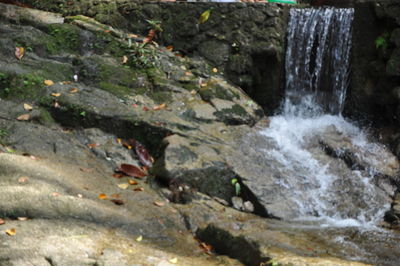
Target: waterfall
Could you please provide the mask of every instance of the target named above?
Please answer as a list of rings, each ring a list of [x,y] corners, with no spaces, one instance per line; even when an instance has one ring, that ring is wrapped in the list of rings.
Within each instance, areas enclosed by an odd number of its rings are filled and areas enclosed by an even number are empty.
[[[381,220],[385,212],[390,206],[392,191],[377,181],[377,176],[386,170],[385,165],[391,162],[397,162],[383,146],[369,142],[364,132],[341,117],[349,78],[349,60],[351,45],[351,27],[354,13],[354,9],[319,8],[321,9],[291,9],[290,14],[286,60],[286,95],[280,115],[271,117],[270,126],[260,132],[268,143],[268,148],[262,149],[267,163],[265,173],[266,182],[274,188],[265,193],[267,197],[264,201],[266,208],[278,216],[291,220],[322,220],[330,225],[351,226],[374,224]],[[364,166],[349,165],[349,154],[353,156],[351,160],[360,162]],[[335,157],[327,153],[328,149],[336,151]]]
[[[354,9],[346,9],[325,8],[321,9],[291,9],[288,31],[288,40],[285,65],[286,75],[286,112],[291,112],[295,114],[306,111],[314,113],[319,113],[322,111],[333,114],[340,114],[343,109],[345,96],[349,78],[349,58],[351,47],[351,27],[354,15]]]

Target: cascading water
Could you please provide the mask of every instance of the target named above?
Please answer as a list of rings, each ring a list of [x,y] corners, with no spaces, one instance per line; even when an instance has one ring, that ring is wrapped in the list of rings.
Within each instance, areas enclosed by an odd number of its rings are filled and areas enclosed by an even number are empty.
[[[390,195],[393,191],[375,177],[384,175],[387,167],[382,165],[394,164],[393,169],[397,167],[395,159],[390,156],[383,158],[381,154],[387,154],[384,147],[368,142],[364,133],[355,126],[344,120],[341,114],[343,108],[349,73],[349,59],[351,44],[351,26],[354,13],[353,9],[320,8],[322,9],[291,9],[290,14],[286,60],[286,95],[280,114],[271,118],[270,126],[261,132],[270,144],[263,152],[270,164],[268,166],[274,179],[268,184],[280,190],[279,195],[275,195],[276,203],[271,197],[265,200],[266,208],[276,209],[277,215],[287,219],[302,220],[322,220],[330,225],[353,226],[373,224],[382,219],[384,213],[390,206]],[[282,201],[286,201],[290,203],[282,206]]]

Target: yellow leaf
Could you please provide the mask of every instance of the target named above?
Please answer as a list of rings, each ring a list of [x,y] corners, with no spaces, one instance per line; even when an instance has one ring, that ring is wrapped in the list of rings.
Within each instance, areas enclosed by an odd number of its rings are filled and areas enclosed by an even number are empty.
[[[74,94],[72,93],[77,93],[78,91],[78,89],[76,88],[71,88],[69,91],[69,93]]]
[[[10,236],[14,236],[16,233],[16,229],[14,228],[13,228],[6,230],[5,233]]]
[[[128,183],[121,183],[123,184],[118,184],[118,187],[122,189],[126,189],[130,186],[129,185]]]
[[[128,61],[128,57],[125,55],[124,55],[121,60],[122,62],[122,64],[126,64]]]
[[[117,138],[117,143],[121,144],[122,143],[122,139],[121,138]]]
[[[106,194],[102,193],[103,194],[99,194],[98,197],[98,198],[103,200],[107,199],[107,198]]]
[[[56,97],[62,96],[61,95],[61,93],[51,93],[51,96]]]
[[[128,182],[130,185],[137,185],[138,183],[138,182],[132,179],[129,179]]]
[[[213,68],[212,70],[215,74],[216,72],[217,74],[218,70],[217,68]]]
[[[140,236],[136,238],[137,243],[138,242],[141,242],[143,238],[144,237]]]
[[[25,48],[23,47],[16,47],[15,50],[15,55],[17,59],[21,60],[24,55],[25,51]]]
[[[30,105],[25,103],[24,104],[23,106],[26,111],[30,111],[34,108]]]
[[[208,20],[211,13],[211,9],[209,9],[205,11],[200,15],[198,23],[199,24],[205,23]]]
[[[28,217],[18,217],[16,218],[20,221],[24,221],[28,220]]]
[[[21,115],[17,117],[17,120],[22,121],[28,121],[30,118],[30,114],[25,114]]]
[[[160,201],[154,201],[154,205],[159,206],[157,207],[161,207],[165,205],[165,203]]]
[[[175,264],[179,261],[178,260],[176,257],[169,260],[169,262],[173,264]]]
[[[54,82],[51,80],[45,80],[44,83],[46,86],[50,86],[54,85]]]
[[[153,107],[153,110],[160,110],[165,109],[166,105],[165,103],[158,105]]]

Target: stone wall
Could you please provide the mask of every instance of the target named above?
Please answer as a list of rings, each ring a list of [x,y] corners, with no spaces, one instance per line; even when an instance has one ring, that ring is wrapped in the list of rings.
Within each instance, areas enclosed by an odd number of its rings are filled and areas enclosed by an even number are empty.
[[[284,52],[287,12],[287,8],[272,4],[252,3],[148,3],[146,4],[132,4],[124,7],[119,10],[129,22],[129,29],[133,32],[138,32],[144,34],[148,31],[149,25],[145,20],[161,20],[163,31],[157,42],[165,46],[172,45],[174,50],[186,55],[203,57],[207,60],[229,79],[243,89],[270,114],[280,103],[282,94],[282,85],[284,65]],[[213,7],[209,19],[204,23],[199,25],[198,21],[200,14]]]
[[[400,3],[397,1],[382,1],[382,3],[376,2],[358,3],[355,7],[356,11],[353,32],[352,71],[352,80],[348,95],[348,102],[346,106],[346,114],[358,120],[373,121],[378,125],[398,125],[400,122]]]

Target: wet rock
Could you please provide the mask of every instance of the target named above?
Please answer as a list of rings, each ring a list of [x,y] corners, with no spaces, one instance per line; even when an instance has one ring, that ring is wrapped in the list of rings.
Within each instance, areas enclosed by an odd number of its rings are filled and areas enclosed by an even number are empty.
[[[233,207],[238,210],[241,211],[239,210],[243,210],[243,199],[239,197],[232,197],[231,199]]]
[[[255,209],[253,204],[249,201],[245,201],[243,204],[243,209],[245,212],[249,212],[250,213],[254,212]]]

